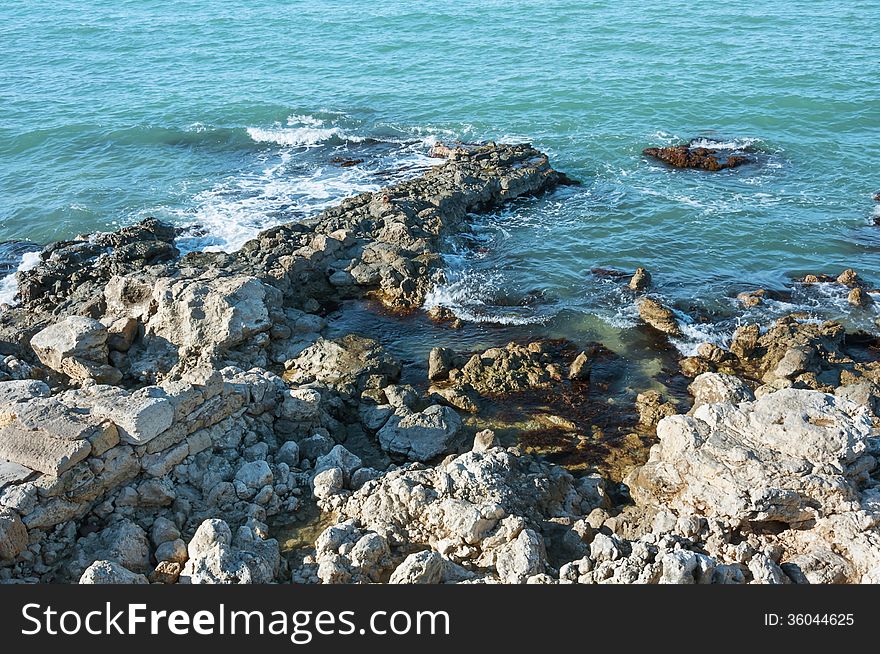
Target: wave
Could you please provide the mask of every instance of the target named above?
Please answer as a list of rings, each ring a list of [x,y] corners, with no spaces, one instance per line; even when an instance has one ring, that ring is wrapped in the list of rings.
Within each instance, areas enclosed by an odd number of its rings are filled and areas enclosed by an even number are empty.
[[[520,305],[510,301],[502,303],[498,300],[507,295],[506,285],[500,272],[494,271],[460,270],[453,269],[446,272],[446,280],[438,283],[427,294],[422,307],[426,311],[439,306],[451,310],[456,317],[467,322],[506,325],[519,325],[542,324],[552,319],[553,314],[541,310],[540,306],[530,306],[520,300]]]
[[[18,292],[18,285],[16,272],[31,270],[39,264],[40,260],[40,250],[35,250],[26,252],[22,255],[14,272],[8,274],[0,280],[0,304],[7,304],[13,307],[16,303],[16,296]]]

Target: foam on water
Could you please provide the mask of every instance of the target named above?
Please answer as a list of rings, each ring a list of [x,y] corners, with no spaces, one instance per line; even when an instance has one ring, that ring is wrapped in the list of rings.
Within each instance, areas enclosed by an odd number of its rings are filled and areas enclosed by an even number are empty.
[[[11,306],[16,305],[16,296],[18,292],[18,285],[15,271],[0,279],[0,304],[7,304]],[[16,268],[16,272],[31,270],[39,264],[40,260],[40,255],[39,251],[25,252]]]
[[[416,139],[398,130],[387,134],[358,133],[362,128],[342,114],[333,114],[330,119],[305,114],[293,114],[286,120],[286,127],[277,122],[273,127],[251,127],[246,130],[253,140],[275,146],[252,155],[264,165],[258,170],[244,170],[192,195],[180,206],[164,208],[160,213],[175,223],[189,228],[177,241],[182,251],[236,251],[262,231],[281,224],[295,221],[335,205],[343,199],[360,193],[376,191],[383,186],[418,174],[425,169],[443,162],[428,156],[428,150],[437,140],[436,134],[424,132]],[[333,163],[334,158],[364,160],[356,166],[342,167]]]

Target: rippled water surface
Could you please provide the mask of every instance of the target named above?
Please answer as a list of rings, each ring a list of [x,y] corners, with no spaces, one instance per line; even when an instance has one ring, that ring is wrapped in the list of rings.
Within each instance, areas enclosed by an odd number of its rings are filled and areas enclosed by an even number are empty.
[[[183,247],[233,249],[265,226],[297,219],[354,193],[378,188],[436,163],[424,156],[435,139],[527,140],[550,153],[554,165],[584,183],[476,220],[475,237],[452,244],[449,281],[430,300],[452,306],[464,319],[491,324],[538,323],[537,330],[620,340],[634,323],[632,300],[614,278],[591,270],[650,268],[659,293],[693,323],[683,350],[706,338],[724,339],[736,321],[751,318],[731,299],[736,292],[761,287],[784,290],[796,275],[855,267],[873,284],[880,285],[880,228],[872,225],[880,164],[880,51],[875,34],[880,12],[878,1],[694,3],[681,0],[590,2],[326,2],[87,0],[44,3],[26,0],[0,6],[0,240],[43,243],[156,215],[195,228],[180,240]],[[641,157],[641,148],[705,136],[752,150],[755,163],[715,174],[672,170]],[[789,302],[769,303],[772,314],[805,308],[818,317],[841,317],[859,327],[872,328],[877,309],[849,309],[842,289],[828,285],[795,291]],[[6,266],[15,266],[29,246],[5,244]],[[344,168],[333,158],[365,160]]]

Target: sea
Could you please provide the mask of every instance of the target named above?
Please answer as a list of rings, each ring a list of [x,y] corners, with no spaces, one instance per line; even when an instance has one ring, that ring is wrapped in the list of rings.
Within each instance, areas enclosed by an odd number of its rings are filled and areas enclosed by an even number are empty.
[[[873,0],[729,2],[587,0],[286,1],[19,0],[0,3],[0,243],[0,301],[15,302],[15,270],[32,266],[45,243],[118,228],[152,215],[184,228],[177,242],[181,250],[235,250],[266,227],[303,219],[346,198],[421,174],[441,161],[427,156],[437,142],[529,142],[549,154],[552,164],[582,184],[513,203],[498,212],[473,217],[473,232],[449,240],[445,280],[434,288],[424,306],[445,305],[463,319],[463,330],[431,331],[426,320],[401,321],[376,311],[338,326],[379,334],[404,358],[420,359],[438,341],[468,350],[524,337],[562,337],[581,342],[597,340],[657,372],[664,363],[649,351],[657,344],[641,325],[625,277],[641,265],[653,275],[653,295],[676,310],[686,334],[672,344],[681,355],[705,341],[726,344],[736,326],[798,312],[808,320],[841,319],[848,327],[877,333],[878,304],[858,309],[846,303],[847,288],[831,283],[803,286],[797,278],[856,268],[870,289],[880,285],[880,137],[880,2]],[[642,155],[643,148],[691,142],[748,155],[750,164],[718,172],[672,169]],[[735,295],[761,288],[776,292],[758,307],[744,309]]]

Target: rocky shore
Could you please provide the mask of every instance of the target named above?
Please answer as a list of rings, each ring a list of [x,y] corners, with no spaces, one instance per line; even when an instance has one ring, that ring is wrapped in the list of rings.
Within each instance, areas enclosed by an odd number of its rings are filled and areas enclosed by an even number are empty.
[[[174,228],[154,220],[45,247],[35,268],[18,274],[18,302],[0,315],[0,580],[9,583],[852,583],[880,581],[879,363],[876,342],[837,325],[787,317],[766,328],[742,325],[727,349],[706,343],[675,373],[689,385],[686,400],[645,388],[626,407],[601,403],[608,351],[600,345],[537,340],[470,352],[437,347],[417,368],[425,385],[402,383],[413,373],[378,342],[361,334],[330,336],[326,316],[352,300],[372,301],[401,314],[417,310],[443,274],[442,256],[447,238],[469,230],[469,216],[571,182],[530,145],[486,145],[437,148],[446,161],[413,180],[354,197],[308,220],[267,230],[236,253],[179,253]],[[661,343],[682,333],[679,317],[651,293],[651,275],[641,268],[626,284],[643,321]],[[563,467],[516,435],[523,420],[568,439],[566,448],[596,454],[592,465]],[[577,424],[588,411],[616,424],[618,439]],[[853,289],[858,303],[870,297],[855,274],[831,278]],[[507,427],[487,414],[496,406],[517,407]],[[761,292],[742,300],[760,304]]]

